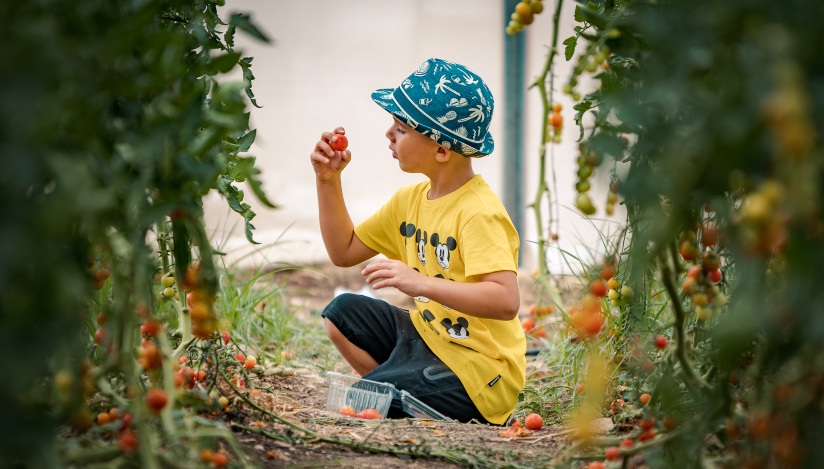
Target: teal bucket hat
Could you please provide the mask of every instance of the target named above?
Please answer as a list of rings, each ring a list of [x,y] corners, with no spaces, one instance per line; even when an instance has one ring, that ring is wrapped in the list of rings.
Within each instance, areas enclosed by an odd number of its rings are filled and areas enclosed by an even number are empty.
[[[372,93],[372,99],[392,114],[420,133],[429,137],[445,148],[470,157],[481,157],[493,152],[494,142],[489,130],[494,104],[493,97],[487,86],[479,76],[464,66],[443,60],[432,58],[425,62],[396,88],[380,89]]]

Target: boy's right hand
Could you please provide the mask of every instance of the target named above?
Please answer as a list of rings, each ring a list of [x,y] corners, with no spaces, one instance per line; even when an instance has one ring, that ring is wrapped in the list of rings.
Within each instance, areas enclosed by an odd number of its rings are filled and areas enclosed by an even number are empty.
[[[319,140],[310,156],[313,167],[316,173],[316,179],[320,182],[326,182],[334,178],[339,175],[349,162],[351,158],[351,153],[348,149],[343,151],[337,151],[332,148],[330,144],[336,133],[345,134],[345,130],[340,126],[331,132],[324,132]]]

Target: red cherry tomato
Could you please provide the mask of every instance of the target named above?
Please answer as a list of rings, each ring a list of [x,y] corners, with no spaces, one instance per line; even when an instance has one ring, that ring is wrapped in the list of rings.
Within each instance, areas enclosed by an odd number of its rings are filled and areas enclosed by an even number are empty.
[[[532,430],[540,430],[543,425],[543,419],[539,414],[535,413],[531,413],[526,417],[525,421],[525,425],[527,429]]]
[[[330,141],[330,145],[334,150],[339,151],[344,151],[348,146],[348,140],[346,136],[338,133],[333,136],[337,139]]]
[[[374,409],[369,408],[355,414],[356,417],[366,419],[382,419],[381,414]]]

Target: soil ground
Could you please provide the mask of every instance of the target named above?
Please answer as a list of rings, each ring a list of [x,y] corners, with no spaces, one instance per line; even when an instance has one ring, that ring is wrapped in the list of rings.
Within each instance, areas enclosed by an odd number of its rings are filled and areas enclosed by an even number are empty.
[[[262,467],[399,467],[404,466],[433,468],[463,466],[489,467],[520,463],[531,467],[541,466],[568,444],[565,428],[549,425],[527,437],[511,438],[500,435],[507,428],[487,425],[440,422],[424,422],[414,419],[372,421],[343,416],[335,411],[326,411],[327,388],[325,379],[317,369],[297,364],[290,376],[268,376],[254,383],[264,391],[248,398],[258,406],[314,432],[319,438],[306,435],[281,423],[256,422],[250,404],[236,400],[235,411],[224,413],[219,417],[235,427],[237,437],[249,455],[256,455]],[[296,320],[320,325],[320,311],[333,298],[336,287],[356,291],[365,286],[358,267],[343,269],[328,264],[304,268],[273,271],[274,280],[282,283],[286,299],[296,310]],[[521,282],[523,315],[537,299],[527,275],[521,275]],[[385,289],[378,292],[380,297],[400,307],[412,307],[411,301],[400,292]],[[406,454],[371,454],[363,451],[369,446]],[[332,368],[346,374],[355,375],[346,363],[341,360]],[[321,438],[339,438],[356,449],[337,443],[324,442]],[[263,436],[261,430],[277,435],[280,439]],[[251,429],[238,429],[237,424]]]

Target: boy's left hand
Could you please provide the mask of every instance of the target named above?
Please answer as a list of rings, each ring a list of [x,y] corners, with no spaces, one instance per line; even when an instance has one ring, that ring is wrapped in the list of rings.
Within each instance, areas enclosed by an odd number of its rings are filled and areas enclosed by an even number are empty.
[[[374,289],[378,289],[386,287],[394,287],[406,294],[412,297],[420,296],[421,280],[422,275],[401,261],[388,259],[381,259],[370,262],[360,273],[366,277],[366,282],[370,284]]]

